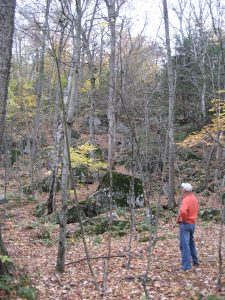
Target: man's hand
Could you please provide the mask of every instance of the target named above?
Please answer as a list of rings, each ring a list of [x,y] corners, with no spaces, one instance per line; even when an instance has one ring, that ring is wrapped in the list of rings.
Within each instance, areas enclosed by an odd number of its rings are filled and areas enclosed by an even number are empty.
[[[181,217],[182,216],[178,215],[176,223],[179,224],[182,222]]]

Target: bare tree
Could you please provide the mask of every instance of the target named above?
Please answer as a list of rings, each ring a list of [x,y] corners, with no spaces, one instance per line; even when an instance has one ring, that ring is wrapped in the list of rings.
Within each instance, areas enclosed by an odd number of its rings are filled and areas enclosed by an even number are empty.
[[[7,102],[8,88],[10,69],[10,65],[12,49],[12,43],[14,24],[14,17],[16,2],[15,0],[1,0],[0,3],[0,149],[2,148],[4,131],[6,114],[6,106]]]
[[[55,109],[54,116],[54,135],[55,141],[54,139],[53,161],[52,174],[49,194],[48,203],[48,214],[51,214],[56,208],[55,200],[56,194],[57,185],[58,177],[58,169],[60,160],[61,148],[61,143],[63,135],[62,132],[62,112],[59,112],[60,94],[60,81],[57,77],[57,82],[55,100],[54,105]],[[57,54],[58,63],[58,67],[60,70],[63,49],[63,45],[65,37],[65,30],[67,26],[68,22],[67,23],[66,19],[64,23],[61,19],[60,24],[60,36],[58,49]],[[71,86],[71,82],[70,78],[71,76],[71,72],[69,72],[67,86],[64,94],[67,98],[67,93]],[[54,48],[53,51],[57,51]]]
[[[174,208],[175,204],[175,179],[174,172],[175,154],[174,131],[174,115],[175,97],[174,76],[173,72],[172,59],[170,42],[169,21],[168,15],[167,0],[163,0],[163,10],[165,30],[166,47],[167,55],[167,63],[168,79],[169,101],[169,114],[168,127],[169,149],[169,196],[168,207],[170,208]]]
[[[45,17],[44,24],[42,29],[41,44],[40,55],[39,70],[37,86],[37,90],[36,107],[35,124],[35,128],[36,134],[37,134],[40,121],[41,107],[43,104],[43,95],[44,75],[44,63],[45,55],[46,43],[48,27],[49,10],[50,8],[51,0],[46,0]]]
[[[0,0],[0,149],[1,151],[3,139],[5,126],[6,110],[8,90],[11,57],[12,51],[12,47],[14,24],[14,17],[16,2],[15,0]],[[0,274],[8,274],[13,269],[13,265],[9,262],[3,263],[0,258]],[[4,245],[2,237],[1,224],[0,225],[0,255],[8,255],[7,251]]]
[[[89,128],[90,140],[91,144],[95,145],[95,139],[94,124],[95,124],[94,120],[95,116],[96,98],[96,80],[97,78],[95,62],[94,63],[95,57],[95,51],[94,46],[93,44],[93,49],[91,49],[90,44],[90,35],[92,31],[93,27],[93,24],[97,9],[99,0],[96,0],[89,27],[89,29],[83,30],[82,34],[83,40],[84,48],[86,52],[88,61],[88,65],[90,76],[91,89],[90,94],[90,103],[89,124]]]
[[[81,27],[82,9],[81,0],[76,1],[76,18],[74,26],[75,31],[74,44],[74,79],[69,102],[68,105],[68,110],[66,116],[64,118],[66,117],[66,121],[64,131],[64,141],[63,154],[62,177],[61,181],[62,197],[62,202],[60,216],[60,225],[59,242],[58,249],[57,264],[56,269],[60,272],[64,272],[65,264],[65,251],[66,229],[67,222],[68,200],[69,177],[70,171],[70,165],[69,167],[70,159],[70,152],[71,132],[73,124],[74,117],[76,105],[78,97],[79,80],[80,65],[81,43]],[[71,11],[70,6],[68,6],[69,12]]]

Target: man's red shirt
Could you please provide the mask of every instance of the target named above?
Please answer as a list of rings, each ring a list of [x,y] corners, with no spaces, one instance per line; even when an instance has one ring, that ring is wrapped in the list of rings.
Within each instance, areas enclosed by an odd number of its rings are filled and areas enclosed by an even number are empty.
[[[198,211],[199,207],[197,199],[193,193],[191,192],[185,192],[183,198],[180,209],[179,214],[177,218],[177,223],[181,223],[195,224],[198,216]]]

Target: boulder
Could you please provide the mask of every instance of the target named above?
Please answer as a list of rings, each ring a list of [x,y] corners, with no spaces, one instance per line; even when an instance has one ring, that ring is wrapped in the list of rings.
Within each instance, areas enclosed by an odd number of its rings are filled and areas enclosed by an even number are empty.
[[[131,176],[113,171],[112,174],[112,179],[113,183],[112,192],[113,205],[122,207],[129,206],[130,198],[130,191],[132,176]],[[107,210],[109,206],[109,196],[110,178],[110,174],[108,171],[103,177],[99,185],[96,193],[90,197],[90,200],[95,201],[101,209]],[[139,178],[134,178],[134,199],[135,207],[144,207],[144,200],[142,183]]]
[[[52,176],[51,175],[44,178],[40,181],[39,182],[35,182],[33,188],[35,190],[39,190],[40,192],[44,192],[48,193],[50,191],[50,187],[51,181]],[[28,195],[32,194],[32,186],[30,185],[28,185],[23,187],[23,193]],[[57,182],[56,192],[60,191],[60,183],[58,179]]]
[[[10,149],[10,160],[12,166],[15,162],[16,162],[18,158],[21,154],[21,151],[17,148],[14,148]]]
[[[207,208],[209,209],[200,210],[199,215],[200,218],[205,221],[210,221],[212,220],[219,221],[221,212],[219,209],[213,208]]]
[[[77,140],[80,138],[80,135],[78,131],[74,129],[72,129],[71,132],[71,138]]]
[[[87,199],[79,202],[80,209],[82,218],[92,218],[98,215],[109,211],[109,188],[110,184],[109,179],[109,171],[103,177],[100,183],[96,192],[91,196]],[[130,189],[132,177],[128,175],[120,173],[114,171],[112,175],[113,175],[113,186],[112,191],[113,207],[128,207],[130,199]],[[139,178],[134,178],[134,204],[136,208],[144,206],[144,202],[142,182]],[[78,213],[76,205],[72,205],[74,206],[68,208],[68,218],[67,223],[74,223],[79,221],[78,217]],[[34,215],[39,217],[47,214],[47,202],[37,205],[35,209]],[[51,218],[57,223],[59,222],[59,217],[57,212],[53,213]]]
[[[7,203],[8,201],[4,194],[0,194],[0,205],[3,204]]]
[[[36,205],[35,209],[34,210],[33,215],[37,217],[41,217],[47,214],[47,200],[46,202],[42,202]]]
[[[116,132],[118,133],[125,134],[129,134],[130,130],[129,129],[125,124],[121,122],[117,122],[116,127]]]
[[[98,213],[97,208],[96,210],[95,204],[91,203],[89,200],[85,200],[79,202],[82,219],[87,217],[90,218],[96,216]],[[75,223],[79,221],[78,215],[78,211],[76,205],[74,205],[68,208],[67,223],[67,224],[71,223]],[[37,217],[42,217],[47,216],[47,200],[46,202],[42,202],[36,205],[35,209],[34,210],[33,215]],[[56,211],[49,216],[50,221],[53,223],[59,223],[59,213],[60,212]]]
[[[109,220],[107,215],[103,214],[92,219],[86,224],[85,228],[85,232],[90,235],[99,235],[103,234],[109,230]],[[130,225],[128,220],[121,219],[117,218],[112,218],[111,230],[114,237],[115,236],[121,236],[126,235],[130,226]],[[77,237],[81,236],[81,230],[82,229],[78,228],[71,234],[67,234],[67,237],[71,237],[73,236]]]
[[[94,129],[95,133],[99,134],[103,133],[107,133],[108,129],[108,121],[107,114],[103,113],[97,112],[95,117],[94,118]],[[81,129],[84,131],[88,131],[89,129],[89,115],[84,121],[81,126]]]
[[[205,181],[201,181],[195,190],[196,193],[198,194],[202,192],[206,189],[207,185]]]

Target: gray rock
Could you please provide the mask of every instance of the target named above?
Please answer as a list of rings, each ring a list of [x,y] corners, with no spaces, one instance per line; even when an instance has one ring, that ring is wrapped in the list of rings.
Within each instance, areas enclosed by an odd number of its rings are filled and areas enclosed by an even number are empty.
[[[1,194],[0,197],[0,205],[3,204],[7,203],[8,201],[6,197],[4,196],[6,195]]]
[[[108,130],[108,121],[107,114],[101,113],[103,114],[98,114],[98,115],[94,117],[94,129],[95,133],[99,134],[102,133],[106,133]],[[89,130],[89,115],[83,122],[81,127],[83,131],[85,131]]]
[[[128,134],[130,130],[129,129],[127,126],[120,122],[118,122],[116,126],[116,129],[117,133],[126,134]]]
[[[120,173],[114,171],[112,175],[113,177],[113,185],[112,190],[113,206],[119,206],[124,207],[129,206],[130,198],[130,189],[132,177],[128,175]],[[109,209],[109,188],[110,184],[109,173],[108,171],[103,177],[96,193],[90,197],[90,200],[94,202],[99,209],[106,211]],[[134,207],[143,207],[144,203],[143,190],[141,181],[139,178],[135,178],[134,183]]]

